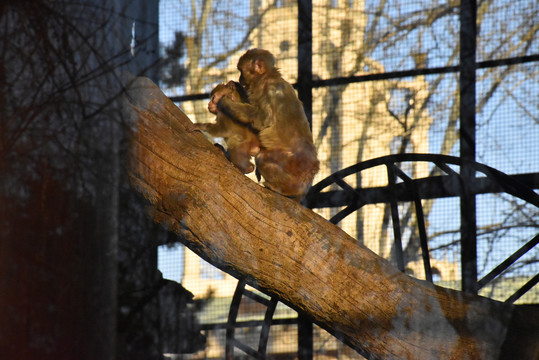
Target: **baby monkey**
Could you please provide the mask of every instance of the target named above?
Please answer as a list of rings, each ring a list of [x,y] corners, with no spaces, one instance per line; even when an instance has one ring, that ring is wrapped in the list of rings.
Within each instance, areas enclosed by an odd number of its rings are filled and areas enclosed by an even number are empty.
[[[215,123],[194,123],[196,129],[204,131],[215,137],[223,137],[228,149],[228,158],[237,168],[245,174],[252,172],[254,169],[254,164],[250,161],[251,157],[257,155],[260,150],[260,144],[257,135],[250,125],[234,121],[234,120],[218,110],[217,104],[222,97],[228,97],[232,100],[244,103],[248,103],[247,93],[238,82],[230,81],[226,84],[218,84],[211,92],[211,98],[208,104],[208,110],[212,113],[217,115]]]
[[[319,162],[309,123],[304,111],[303,106],[291,84],[284,80],[275,64],[275,58],[269,51],[261,49],[251,49],[239,58],[237,67],[240,72],[240,84],[246,87],[250,104],[232,101],[230,97],[222,97],[219,102],[216,98],[219,111],[227,114],[237,121],[250,125],[256,130],[261,149],[255,157],[257,171],[265,180],[264,185],[269,188],[283,195],[300,200],[307,192],[319,168]]]

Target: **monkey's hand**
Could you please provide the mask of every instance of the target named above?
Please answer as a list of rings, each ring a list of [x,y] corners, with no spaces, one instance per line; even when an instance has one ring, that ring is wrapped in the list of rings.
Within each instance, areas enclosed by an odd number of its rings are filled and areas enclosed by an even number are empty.
[[[225,86],[232,91],[236,91],[236,86],[234,81],[229,81]]]
[[[214,94],[211,101],[216,104],[220,104],[219,103],[223,97],[231,97],[230,94],[226,94],[223,92],[219,92],[215,94]]]
[[[188,129],[190,132],[199,131],[208,131],[209,127],[212,124],[208,123],[195,123]]]

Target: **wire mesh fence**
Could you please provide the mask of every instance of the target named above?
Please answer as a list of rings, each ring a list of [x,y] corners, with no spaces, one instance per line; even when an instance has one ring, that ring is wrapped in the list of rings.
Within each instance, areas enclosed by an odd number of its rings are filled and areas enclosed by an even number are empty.
[[[312,1],[312,131],[321,164],[315,183],[337,171],[363,161],[391,154],[424,153],[460,156],[462,135],[460,46],[462,10],[456,1],[390,0]],[[216,84],[238,78],[237,59],[247,48],[265,48],[273,53],[284,78],[294,85],[298,80],[298,70],[304,65],[298,61],[298,5],[296,1],[160,1],[160,39],[163,57],[169,56],[171,48],[177,52],[176,63],[184,72],[166,66],[162,74],[162,87],[194,122],[211,122],[214,116],[207,111],[208,93]],[[536,145],[539,138],[539,41],[537,35],[538,0],[515,2],[493,0],[479,2],[476,15],[475,52],[475,102],[473,141],[475,160],[509,174],[539,173],[539,158]],[[539,220],[538,209],[508,195],[486,194],[476,196],[477,256],[477,281],[483,277],[536,234]],[[211,329],[215,324],[225,322],[232,290],[236,280],[186,255],[180,247],[172,255],[162,252],[161,268],[163,272],[181,273],[195,289],[183,284],[198,297],[211,299],[198,315],[207,331],[207,345],[204,351],[184,358],[223,358],[223,329]],[[423,200],[434,283],[461,290],[461,219],[459,197]],[[381,256],[391,258],[393,239],[391,233],[392,221],[382,203],[365,206],[338,225]],[[480,290],[479,294],[503,301],[539,271],[538,249],[532,249],[492,283]],[[268,358],[287,359],[297,356],[297,326],[288,324],[272,327]],[[314,359],[359,358],[324,331],[316,328],[313,339]],[[379,167],[344,179],[354,189],[388,186],[387,172]],[[402,222],[404,248],[413,235],[414,216],[413,203],[398,203],[400,212],[413,214]],[[413,179],[438,175],[429,164],[412,163],[400,168]],[[419,278],[426,278],[417,253],[406,263],[406,273]],[[533,288],[517,302],[536,304],[539,300],[539,290]],[[242,315],[259,321],[263,315],[255,306]],[[343,208],[326,208],[316,210],[328,219]],[[277,310],[277,316],[294,317],[292,310]],[[248,339],[256,328],[245,328],[240,335]],[[166,256],[180,256],[187,260],[167,262]],[[183,78],[174,78],[174,74],[184,74]]]

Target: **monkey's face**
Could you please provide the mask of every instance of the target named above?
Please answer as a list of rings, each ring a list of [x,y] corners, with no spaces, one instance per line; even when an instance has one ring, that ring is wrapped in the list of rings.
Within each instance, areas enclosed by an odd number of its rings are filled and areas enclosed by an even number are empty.
[[[214,94],[208,103],[208,108],[209,112],[213,114],[217,114],[218,109],[217,107],[218,101],[220,98],[216,100],[216,94]]]
[[[220,84],[212,91],[210,100],[208,103],[208,109],[210,113],[217,114],[218,110],[218,104],[223,96],[227,96],[234,100],[239,99],[239,95],[235,89],[231,89],[230,86],[234,86],[233,84],[231,85]]]
[[[224,94],[227,90],[227,86],[223,84],[219,84],[212,90],[211,94],[211,98],[209,102],[208,103],[208,109],[210,113],[217,114],[217,105],[219,101]]]
[[[256,61],[249,61],[243,63],[238,66],[238,70],[240,71],[240,75],[239,82],[244,88],[248,89],[250,85],[252,85],[255,81],[260,75],[260,72],[256,70]]]

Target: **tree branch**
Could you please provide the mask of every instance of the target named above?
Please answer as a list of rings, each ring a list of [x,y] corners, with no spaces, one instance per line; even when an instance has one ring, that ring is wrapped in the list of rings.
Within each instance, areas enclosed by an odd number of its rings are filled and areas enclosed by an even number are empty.
[[[514,306],[440,287],[406,276],[337,227],[298,203],[263,188],[243,175],[200,133],[193,130],[192,122],[147,78],[137,78],[128,88],[126,109],[135,121],[129,168],[133,185],[151,202],[153,219],[179,235],[183,243],[204,259],[234,276],[244,278],[297,310],[304,312],[318,324],[343,340],[369,359],[496,359],[507,354],[515,358],[533,358],[537,355],[538,309]]]

